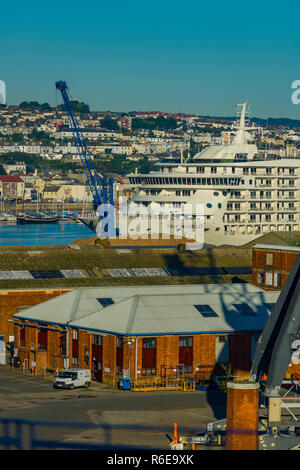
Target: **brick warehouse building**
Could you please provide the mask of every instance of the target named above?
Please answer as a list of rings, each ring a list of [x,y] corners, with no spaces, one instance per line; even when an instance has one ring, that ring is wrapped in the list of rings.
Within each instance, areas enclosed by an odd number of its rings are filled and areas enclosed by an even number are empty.
[[[79,288],[13,315],[15,327],[15,345],[21,358],[29,367],[33,361],[38,368],[53,367],[60,369],[70,367],[90,368],[94,380],[111,383],[124,374],[136,378],[177,374],[180,368],[188,375],[209,378],[214,375],[220,375],[220,363],[230,363],[234,375],[244,376],[249,373],[256,343],[274,304],[280,292],[266,292],[249,284],[211,284],[205,285],[109,287]]]
[[[0,289],[0,335],[4,337],[5,344],[9,343],[9,338],[14,336],[14,325],[9,321],[12,315],[19,312],[21,310],[48,300],[70,291],[70,288],[52,289],[42,288],[44,289]]]
[[[253,248],[253,259],[252,282],[255,286],[259,287],[265,290],[276,290],[278,291],[282,289],[293,266],[300,252],[300,247],[294,246],[286,246],[267,244],[256,244]]]

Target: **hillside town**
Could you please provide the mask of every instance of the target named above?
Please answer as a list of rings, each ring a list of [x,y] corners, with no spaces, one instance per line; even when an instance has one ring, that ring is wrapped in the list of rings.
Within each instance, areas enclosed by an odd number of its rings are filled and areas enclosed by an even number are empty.
[[[155,111],[122,113],[110,112],[91,112],[88,105],[73,101],[85,139],[97,170],[114,177],[114,198],[121,194],[129,198],[133,195],[126,175],[133,172],[148,173],[156,162],[167,157],[187,158],[194,155],[209,146],[227,144],[232,141],[235,118],[211,118],[182,113],[172,114]],[[74,139],[73,131],[68,125],[67,116],[61,105],[53,108],[46,103],[29,102],[25,101],[18,106],[1,106],[0,111],[0,188],[1,201],[18,199],[35,202],[39,197],[49,202],[90,202],[92,197],[87,186],[79,154]],[[279,124],[274,126],[262,121],[265,126],[259,125],[255,137],[258,148],[267,149],[282,157],[300,157],[300,127]]]

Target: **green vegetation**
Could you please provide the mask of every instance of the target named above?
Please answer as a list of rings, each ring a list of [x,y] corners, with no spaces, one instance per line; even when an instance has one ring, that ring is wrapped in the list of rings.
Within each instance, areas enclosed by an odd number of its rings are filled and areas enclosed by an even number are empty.
[[[114,172],[123,175],[136,171],[135,170],[136,167],[140,173],[148,173],[153,167],[153,163],[148,161],[149,160],[145,157],[137,161],[126,160],[126,155],[114,155],[111,157],[104,160],[99,154],[95,159],[94,162],[96,169],[101,172]]]
[[[0,164],[7,163],[11,161],[17,162],[20,161],[24,161],[27,165],[33,169],[36,169],[40,171],[60,170],[64,172],[74,169],[74,164],[70,162],[64,162],[57,160],[45,160],[34,154],[30,154],[18,152],[13,152],[15,153],[11,153],[0,155]]]
[[[107,117],[101,120],[101,127],[106,129],[109,130],[117,131],[119,130],[119,126],[116,120],[108,117]]]
[[[82,114],[86,114],[90,113],[89,105],[85,104],[85,103],[77,101],[78,100],[72,100],[71,103],[72,107],[74,112],[77,112]],[[65,111],[65,106],[66,105],[62,104],[58,106],[57,109]]]
[[[28,102],[29,101],[25,101],[19,104],[20,109],[21,108],[26,109],[34,109],[43,112],[51,111],[52,110],[51,106],[47,103],[40,104],[40,103],[36,101],[32,101]]]
[[[50,112],[56,109],[60,110],[64,110],[64,103],[56,107],[58,108],[52,107],[47,103],[40,104],[39,102],[35,101],[25,101],[21,103],[20,102],[19,107],[23,109],[33,110],[37,110],[41,112]],[[73,109],[75,112],[84,113],[89,113],[90,111],[89,107],[86,103],[80,102],[76,100],[72,100],[71,102]]]
[[[31,134],[29,134],[29,138],[34,142],[32,143],[37,143],[45,145],[49,145],[53,139],[50,138],[49,134],[48,134],[43,131],[38,131],[35,129],[34,128]]]
[[[172,118],[166,118],[162,116],[158,116],[160,117],[146,119],[134,118],[132,121],[132,130],[144,129],[153,130],[155,129],[160,130],[165,130],[176,129],[177,127],[177,121]]]

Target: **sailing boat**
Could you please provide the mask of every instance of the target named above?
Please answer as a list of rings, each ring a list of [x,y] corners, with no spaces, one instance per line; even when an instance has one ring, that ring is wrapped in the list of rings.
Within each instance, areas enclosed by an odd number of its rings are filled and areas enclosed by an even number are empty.
[[[38,197],[39,193],[37,193],[37,210],[36,214],[30,215],[32,214],[25,213],[17,214],[17,224],[43,224],[58,223],[60,219],[58,215],[48,215],[41,212],[41,209],[43,201],[43,196],[42,199],[40,208],[38,208]]]

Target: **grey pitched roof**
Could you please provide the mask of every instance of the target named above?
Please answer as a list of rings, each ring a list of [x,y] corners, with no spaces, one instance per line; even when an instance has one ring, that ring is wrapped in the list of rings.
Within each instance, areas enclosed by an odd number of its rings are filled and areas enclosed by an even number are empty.
[[[257,244],[252,247],[258,249],[279,250],[286,251],[291,251],[300,252],[300,247],[298,246],[283,245],[267,244]]]
[[[239,331],[261,331],[270,313],[265,304],[275,303],[280,292],[265,292],[256,287],[249,284],[209,284],[207,285],[145,286],[81,288],[47,301],[14,315],[17,318],[64,325],[91,330],[98,332],[125,335],[149,335],[234,332]],[[217,316],[211,317],[203,316],[194,305],[209,305],[214,311]],[[242,315],[234,305],[247,304],[252,310],[253,316]],[[105,307],[96,299],[107,299],[111,299],[111,304]]]

